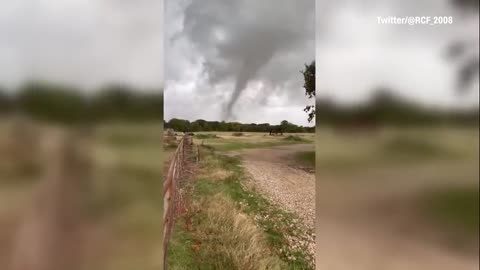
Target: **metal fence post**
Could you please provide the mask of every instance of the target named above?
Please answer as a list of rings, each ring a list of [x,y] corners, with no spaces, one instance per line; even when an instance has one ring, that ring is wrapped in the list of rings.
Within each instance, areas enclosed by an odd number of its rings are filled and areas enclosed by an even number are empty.
[[[163,239],[163,269],[166,270],[166,262],[168,247],[169,242],[173,225],[175,221],[175,214],[179,198],[178,193],[177,186],[179,178],[183,175],[185,169],[186,159],[186,151],[185,146],[188,142],[189,136],[185,135],[181,140],[175,152],[173,159],[169,166],[168,172],[164,180],[163,186],[164,188],[164,215],[163,220],[164,224]]]

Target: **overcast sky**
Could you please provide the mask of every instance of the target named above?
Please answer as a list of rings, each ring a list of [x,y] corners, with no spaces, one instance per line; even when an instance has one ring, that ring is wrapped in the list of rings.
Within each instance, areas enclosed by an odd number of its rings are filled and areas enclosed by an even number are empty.
[[[0,10],[0,86],[14,87],[25,80],[35,78],[74,84],[88,90],[110,82],[123,82],[142,88],[161,88],[164,84],[164,63],[166,80],[165,114],[167,119],[174,117],[211,120],[234,119],[243,122],[266,122],[277,123],[284,119],[299,124],[308,124],[302,108],[310,102],[303,94],[303,79],[299,71],[305,63],[317,58],[317,95],[330,97],[341,102],[364,101],[376,87],[390,87],[402,95],[425,103],[446,106],[478,104],[478,80],[469,87],[474,90],[463,96],[455,95],[456,75],[462,61],[446,58],[448,45],[461,39],[474,44],[469,50],[478,57],[478,12],[470,13],[452,8],[448,0],[424,0],[412,1],[390,0],[352,0],[318,1],[315,16],[314,0],[233,0],[165,0],[165,13],[162,0],[17,0],[2,2]],[[454,25],[434,26],[379,25],[377,16],[426,16],[445,15],[454,17]]]
[[[456,94],[457,72],[462,62],[460,59],[453,60],[446,57],[448,47],[452,42],[462,40],[470,44],[468,50],[464,57],[478,57],[478,12],[463,12],[453,8],[448,0],[419,0],[413,1],[391,0],[340,0],[336,1],[320,1],[316,8],[316,26],[317,41],[316,48],[317,70],[317,96],[330,98],[343,103],[353,103],[366,100],[376,87],[388,87],[403,96],[429,105],[452,106],[461,106],[478,104],[478,80],[469,86],[470,90],[466,95],[460,96]],[[453,16],[453,25],[440,25],[434,26],[382,25],[377,22],[377,16],[406,16]]]
[[[285,120],[298,124],[307,125],[307,116],[303,109],[307,104],[313,102],[304,95],[303,80],[300,70],[315,58],[315,0],[292,1],[288,0],[238,0],[234,1],[216,0],[189,1],[175,0],[166,0],[165,7],[166,16],[165,33],[166,80],[165,97],[165,118],[169,119],[174,117],[192,120],[198,119],[213,120],[234,120],[242,122],[275,123]]]
[[[163,85],[163,1],[155,0],[16,0],[2,2],[0,9],[0,85],[12,88],[25,80],[34,78],[73,84],[83,88],[94,88],[107,83],[126,83],[135,87],[160,89]]]

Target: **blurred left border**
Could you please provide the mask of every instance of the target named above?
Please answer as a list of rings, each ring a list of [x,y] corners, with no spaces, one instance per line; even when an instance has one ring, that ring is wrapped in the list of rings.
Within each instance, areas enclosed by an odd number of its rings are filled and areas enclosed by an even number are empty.
[[[163,209],[162,176],[163,99],[163,0],[117,1],[110,0],[90,2],[80,0],[68,1],[50,0],[46,1],[23,0],[3,3],[0,12],[0,269],[13,270],[116,269],[162,269],[162,237]]]

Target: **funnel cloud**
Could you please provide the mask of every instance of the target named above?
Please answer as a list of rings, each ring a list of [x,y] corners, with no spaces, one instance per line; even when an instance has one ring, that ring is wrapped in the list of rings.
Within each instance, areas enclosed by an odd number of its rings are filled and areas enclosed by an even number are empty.
[[[314,0],[289,1],[285,0],[276,0],[255,1],[251,0],[231,1],[214,0],[183,2],[167,0],[165,7],[167,15],[166,74],[167,79],[165,95],[166,116],[195,119],[201,117],[217,120],[252,122],[278,122],[284,119],[297,123],[306,124],[306,118],[302,108],[309,102],[303,93],[303,78],[299,71],[315,58]],[[202,112],[198,113],[193,110],[191,115],[178,111],[167,103],[177,99],[175,92],[186,90],[191,96],[180,103],[194,103],[195,107],[215,103],[209,107],[210,112]],[[185,62],[181,64],[178,58],[179,54]],[[266,118],[254,119],[260,115]]]

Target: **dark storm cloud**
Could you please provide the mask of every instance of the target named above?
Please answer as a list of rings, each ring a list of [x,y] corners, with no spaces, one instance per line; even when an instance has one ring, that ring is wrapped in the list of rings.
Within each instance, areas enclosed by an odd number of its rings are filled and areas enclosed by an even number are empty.
[[[141,0],[137,1],[115,0],[90,1],[76,0],[66,1],[56,0],[19,0],[3,2],[0,11],[0,84],[6,84],[12,87],[28,79],[35,78],[63,82],[77,85],[83,88],[93,88],[105,83],[118,82],[130,84],[138,87],[159,88],[163,85],[163,1],[153,0]]]
[[[198,48],[206,53],[205,69],[212,83],[232,79],[234,80],[234,87],[230,98],[226,105],[224,118],[230,119],[232,115],[233,107],[249,82],[255,79],[262,79],[276,84],[284,81],[286,76],[278,77],[268,73],[260,74],[260,69],[267,65],[275,55],[279,57],[291,50],[300,49],[305,46],[305,41],[313,39],[313,24],[311,18],[314,2],[310,0],[304,1],[257,1],[233,1],[210,0],[206,1],[193,1],[185,10],[185,32],[189,38]],[[288,65],[283,67],[288,69]],[[288,72],[292,72],[291,68]]]
[[[257,1],[250,0],[236,1],[207,0],[205,1],[192,1],[184,6],[181,30],[171,37],[192,45],[195,52],[193,58],[202,59],[194,65],[203,81],[196,84],[205,84],[194,91],[199,95],[220,96],[225,98],[221,107],[223,118],[231,120],[234,113],[240,119],[248,118],[242,109],[247,99],[254,99],[257,106],[256,112],[262,111],[261,106],[278,97],[283,97],[283,106],[295,104],[305,106],[306,101],[302,93],[302,77],[299,72],[305,63],[314,60],[314,8],[315,4],[314,0],[291,1],[285,0],[277,1],[273,0]],[[175,41],[168,50],[175,51],[183,42]],[[168,14],[169,4],[174,5],[171,0],[166,7]],[[193,65],[183,67],[193,69]],[[199,93],[203,89],[208,93]]]

